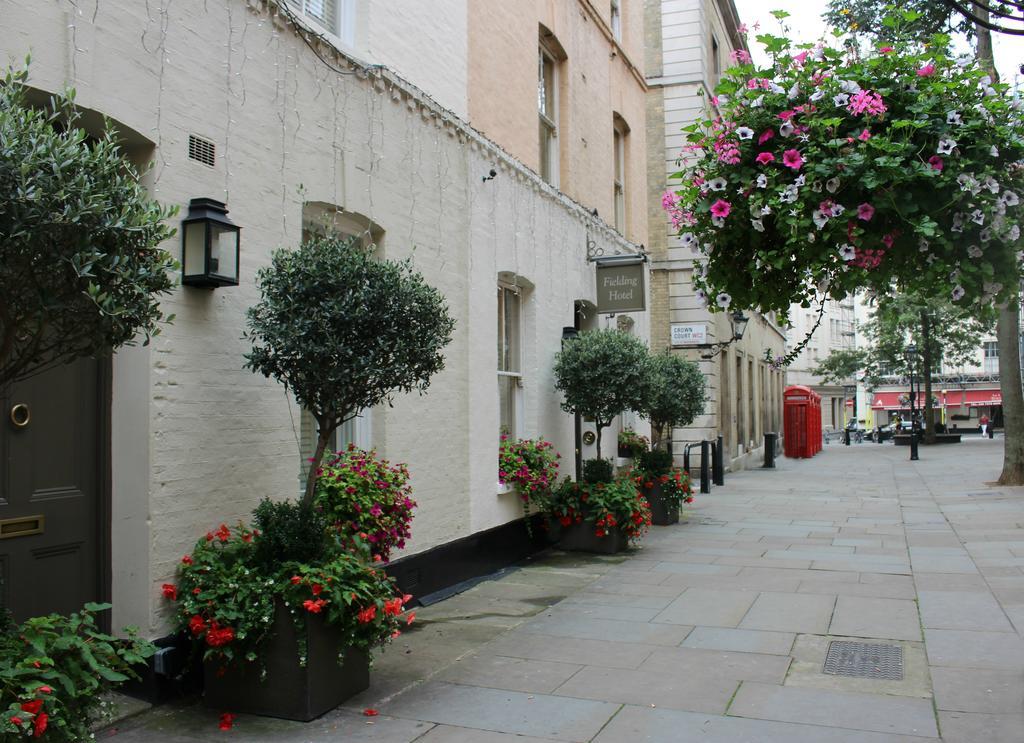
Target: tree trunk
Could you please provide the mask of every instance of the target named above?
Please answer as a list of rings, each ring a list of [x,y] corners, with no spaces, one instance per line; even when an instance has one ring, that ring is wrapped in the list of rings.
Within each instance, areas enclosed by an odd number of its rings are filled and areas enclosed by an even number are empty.
[[[596,428],[596,442],[597,458],[601,460],[601,455],[602,427],[600,421],[595,420]]]
[[[308,472],[305,493],[302,500],[302,505],[306,507],[312,507],[318,474],[322,461],[330,436],[334,429],[324,425],[318,421],[318,438],[316,450],[310,462],[310,466]]]
[[[925,382],[925,389],[924,414],[925,428],[924,441],[928,444],[934,444],[936,440],[934,409],[932,405],[932,366],[933,350],[931,345],[930,322],[927,310],[921,309],[921,319],[923,354],[923,367],[922,372]]]
[[[1024,395],[1022,391],[1019,345],[1019,300],[1015,299],[999,312],[997,331],[999,354],[999,365],[1004,427],[1004,453],[1003,468],[998,480],[1000,485],[1024,485]],[[990,426],[995,424],[990,420]]]
[[[1024,485],[1024,397],[1021,379],[1019,323],[1019,293],[1020,281],[1014,288],[1015,298],[999,311],[997,330],[1000,382],[1003,410],[1004,434],[1004,455],[1003,468],[998,480],[999,485]],[[977,38],[977,58],[987,68],[994,81],[999,79],[994,63],[991,31],[975,23]],[[974,9],[979,18],[989,20],[988,9],[976,5]]]

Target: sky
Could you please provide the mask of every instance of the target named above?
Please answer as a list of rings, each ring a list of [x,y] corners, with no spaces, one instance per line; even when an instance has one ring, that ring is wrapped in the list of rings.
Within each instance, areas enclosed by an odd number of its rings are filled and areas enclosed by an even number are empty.
[[[760,22],[762,31],[778,34],[779,24],[769,13],[773,10],[785,10],[791,14],[785,21],[791,28],[791,38],[803,41],[814,41],[826,34],[827,28],[821,17],[827,5],[826,0],[734,0],[741,21],[752,27],[755,22]],[[1014,86],[1024,83],[1024,79],[1019,72],[1019,66],[1024,63],[1024,37],[993,33],[993,42],[995,61],[1002,80]],[[766,64],[767,57],[762,54],[760,45],[756,42],[753,30],[747,39],[756,62]],[[965,41],[964,51],[969,51]]]

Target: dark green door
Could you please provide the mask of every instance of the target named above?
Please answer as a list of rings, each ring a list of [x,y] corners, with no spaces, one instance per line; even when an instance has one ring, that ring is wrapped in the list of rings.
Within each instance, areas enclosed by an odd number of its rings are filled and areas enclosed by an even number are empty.
[[[0,602],[12,611],[16,620],[53,612],[67,613],[101,597],[100,493],[101,457],[101,394],[98,363],[91,359],[81,359],[14,385],[0,401],[0,551]]]

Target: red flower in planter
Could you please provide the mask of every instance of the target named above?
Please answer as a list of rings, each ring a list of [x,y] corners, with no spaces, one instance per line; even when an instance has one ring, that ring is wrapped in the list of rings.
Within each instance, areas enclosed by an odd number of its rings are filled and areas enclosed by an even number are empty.
[[[194,615],[189,621],[189,628],[194,637],[199,637],[207,628],[206,622],[202,616],[198,615]]]
[[[191,565],[194,563],[193,558],[189,555],[185,554],[187,555],[184,555],[181,561],[183,565]]]
[[[303,602],[303,606],[309,613],[320,613],[322,609],[326,604],[326,601],[322,599],[318,599],[314,600],[307,600]]]
[[[29,702],[25,702],[20,705],[21,710],[34,715],[38,715],[43,705],[43,699],[37,699]]]
[[[206,640],[208,645],[212,647],[219,647],[229,644],[234,638],[234,630],[230,627],[220,627],[216,621],[212,621]]]
[[[372,605],[362,610],[357,614],[357,618],[360,623],[368,623],[374,619],[376,615],[376,605]]]
[[[33,737],[37,738],[41,737],[47,728],[48,724],[48,714],[44,712],[40,712],[34,719],[33,724]]]
[[[177,587],[173,584],[166,584],[166,583],[162,585],[162,593],[164,597],[172,601],[177,600]]]
[[[316,596],[320,595],[322,591],[322,585],[318,584],[313,584],[311,588],[313,595]]]
[[[232,729],[236,715],[231,713],[222,713],[218,725],[219,729],[226,731]]]
[[[402,611],[402,600],[399,596],[395,598],[384,602],[384,613],[393,616],[398,616]]]

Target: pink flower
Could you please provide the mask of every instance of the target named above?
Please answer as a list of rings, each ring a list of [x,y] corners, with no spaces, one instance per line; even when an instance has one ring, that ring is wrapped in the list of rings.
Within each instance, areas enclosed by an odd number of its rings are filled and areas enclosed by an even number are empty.
[[[859,141],[868,141],[872,135],[868,129],[864,129],[858,137]]]
[[[887,109],[880,94],[866,90],[862,90],[853,95],[848,105],[848,109],[854,114],[879,115],[883,114]]]
[[[896,50],[891,46],[884,46],[879,49],[880,53],[884,54],[888,54]]]
[[[916,74],[921,77],[925,77],[934,75],[936,70],[934,64],[928,63],[917,70]]]
[[[762,145],[766,142],[770,140],[774,137],[774,131],[771,129],[766,129],[760,136],[758,140],[758,145]]]
[[[784,120],[788,120],[794,116],[795,112],[792,110],[786,110],[781,112],[777,115],[780,119]]]
[[[882,241],[887,248],[891,248],[895,240],[895,233],[888,233],[882,237]]]
[[[662,196],[662,208],[667,211],[677,208],[680,198],[678,194],[672,191],[666,191]]]
[[[722,199],[719,199],[712,204],[710,209],[711,213],[714,217],[723,218],[727,217],[731,211],[731,207],[730,203]]]
[[[769,152],[761,152],[755,157],[756,162],[762,165],[765,165],[774,161],[775,157],[773,153]]]
[[[805,161],[796,149],[788,149],[783,154],[783,164],[795,171],[800,169]]]
[[[942,158],[937,155],[932,155],[928,160],[929,165],[935,170],[939,172],[943,170],[944,166],[944,162]]]
[[[745,50],[739,49],[729,53],[732,61],[746,64],[752,61],[751,55]]]
[[[858,218],[864,221],[870,221],[875,213],[874,207],[868,203],[863,203],[858,206]]]
[[[744,23],[740,23],[737,28],[737,32],[741,34],[747,34],[748,32],[748,28],[746,24]]]
[[[805,50],[801,53],[793,57],[794,62],[800,65],[802,65],[806,62],[809,52]]]

